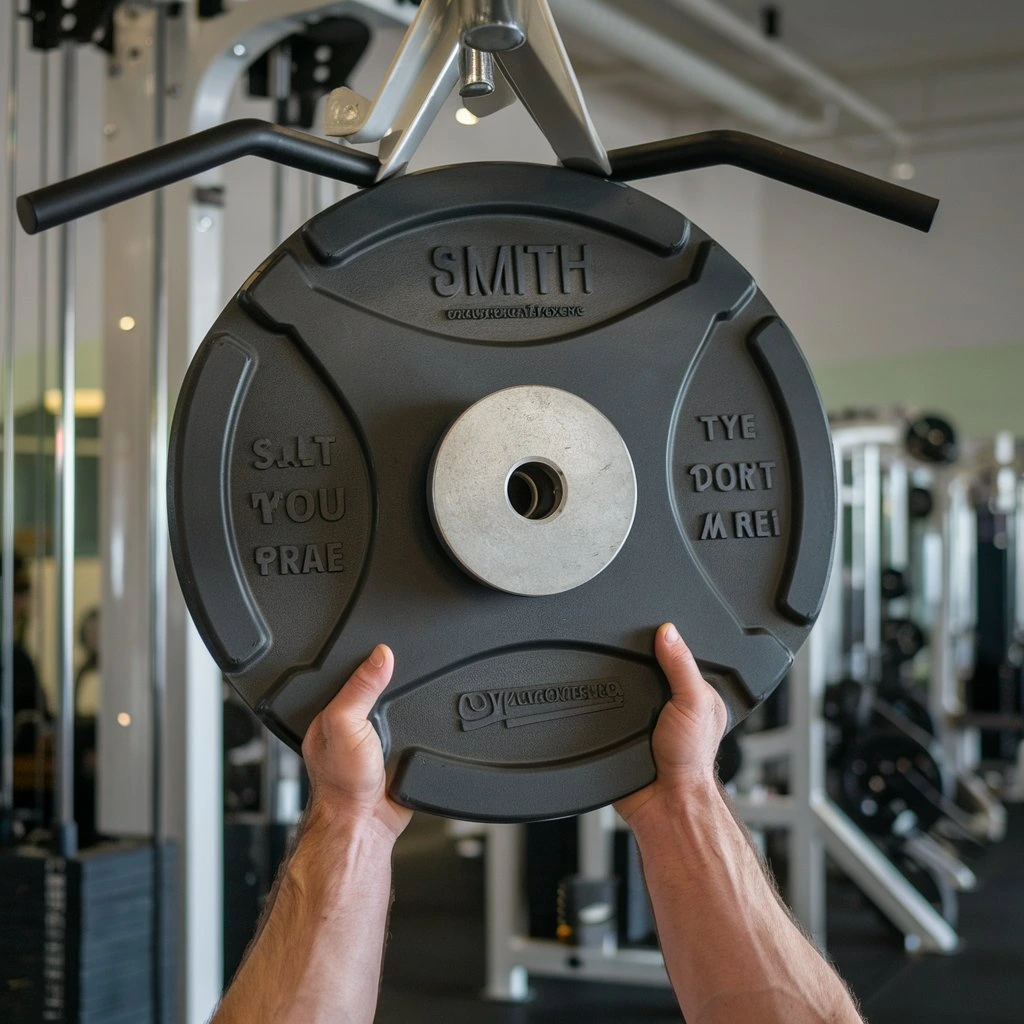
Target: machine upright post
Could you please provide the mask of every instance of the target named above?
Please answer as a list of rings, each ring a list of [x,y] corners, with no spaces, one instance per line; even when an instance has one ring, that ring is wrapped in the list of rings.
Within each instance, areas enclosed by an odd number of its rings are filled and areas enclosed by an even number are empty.
[[[0,709],[0,845],[8,839],[12,823],[14,803],[13,767],[14,668],[13,663],[14,631],[14,428],[14,391],[16,233],[11,222],[17,190],[17,137],[19,45],[19,19],[16,5],[10,5],[10,44],[6,106],[7,210],[6,280],[2,375],[3,385],[3,492],[0,589]]]
[[[55,551],[58,579],[57,611],[58,667],[58,709],[55,759],[56,777],[56,843],[60,855],[68,857],[77,853],[77,831],[74,802],[74,603],[76,423],[75,415],[76,367],[76,293],[75,229],[73,224],[63,224],[59,233],[59,299],[61,306],[60,341],[58,354],[61,404],[55,451]],[[77,124],[77,45],[69,40],[62,45],[62,110],[60,156],[60,175],[65,179],[73,173]]]
[[[162,1024],[165,1016],[165,943],[167,907],[164,895],[164,709],[167,669],[167,524],[165,494],[168,435],[168,351],[165,234],[165,197],[158,189],[153,198],[152,283],[152,349],[150,362],[149,515],[149,555],[150,559],[149,632],[152,765],[150,806],[153,859],[152,1011],[154,1024]],[[160,4],[155,9],[153,56],[154,145],[164,144],[167,134],[166,96],[168,83],[167,56],[167,8]]]

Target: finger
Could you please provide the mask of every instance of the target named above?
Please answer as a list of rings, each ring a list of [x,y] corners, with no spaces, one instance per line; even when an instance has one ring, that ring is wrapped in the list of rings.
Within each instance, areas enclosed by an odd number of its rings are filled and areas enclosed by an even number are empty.
[[[394,662],[393,652],[385,645],[379,644],[357,668],[325,710],[330,717],[343,717],[350,720],[365,720],[392,677]]]
[[[696,698],[707,685],[703,678],[692,653],[672,623],[665,623],[657,630],[655,638],[655,650],[656,656],[667,678],[674,697],[680,697],[689,702]]]

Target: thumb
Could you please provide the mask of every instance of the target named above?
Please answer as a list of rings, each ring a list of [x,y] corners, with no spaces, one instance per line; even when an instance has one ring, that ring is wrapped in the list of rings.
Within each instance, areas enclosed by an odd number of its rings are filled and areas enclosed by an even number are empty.
[[[328,706],[326,710],[328,717],[352,720],[366,720],[374,705],[391,679],[394,666],[394,655],[389,647],[380,643],[357,668]]]
[[[655,653],[658,661],[668,680],[673,697],[681,698],[687,703],[692,703],[707,685],[697,665],[693,654],[672,623],[665,623],[658,628],[655,637]]]

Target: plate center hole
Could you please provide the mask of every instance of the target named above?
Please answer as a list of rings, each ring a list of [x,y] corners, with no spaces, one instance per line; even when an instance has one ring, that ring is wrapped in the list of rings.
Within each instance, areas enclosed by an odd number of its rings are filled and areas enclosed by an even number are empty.
[[[506,489],[509,502],[514,511],[525,519],[536,521],[548,519],[559,510],[563,502],[564,486],[560,475],[553,467],[537,461],[530,461],[517,466],[509,476]]]

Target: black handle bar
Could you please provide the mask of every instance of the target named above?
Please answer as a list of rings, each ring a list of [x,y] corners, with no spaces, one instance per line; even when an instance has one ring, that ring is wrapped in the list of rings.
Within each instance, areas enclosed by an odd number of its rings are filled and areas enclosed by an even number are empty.
[[[259,156],[291,167],[360,186],[368,186],[374,183],[381,163],[375,157],[302,132],[257,119],[243,119],[232,121],[20,196],[17,201],[18,218],[28,234],[37,233],[198,174],[244,156]]]
[[[289,166],[363,187],[373,185],[381,165],[378,158],[317,137],[257,119],[243,119],[227,123],[18,197],[17,210],[22,227],[31,235],[198,174],[246,155],[258,156]],[[714,131],[609,152],[613,179],[630,180],[721,164],[732,164],[923,231],[929,231],[938,200],[781,145],[742,132]]]
[[[747,133],[721,129],[612,151],[609,155],[614,180],[632,180],[724,164],[736,166],[925,232],[930,229],[938,204],[936,199],[834,163]]]

